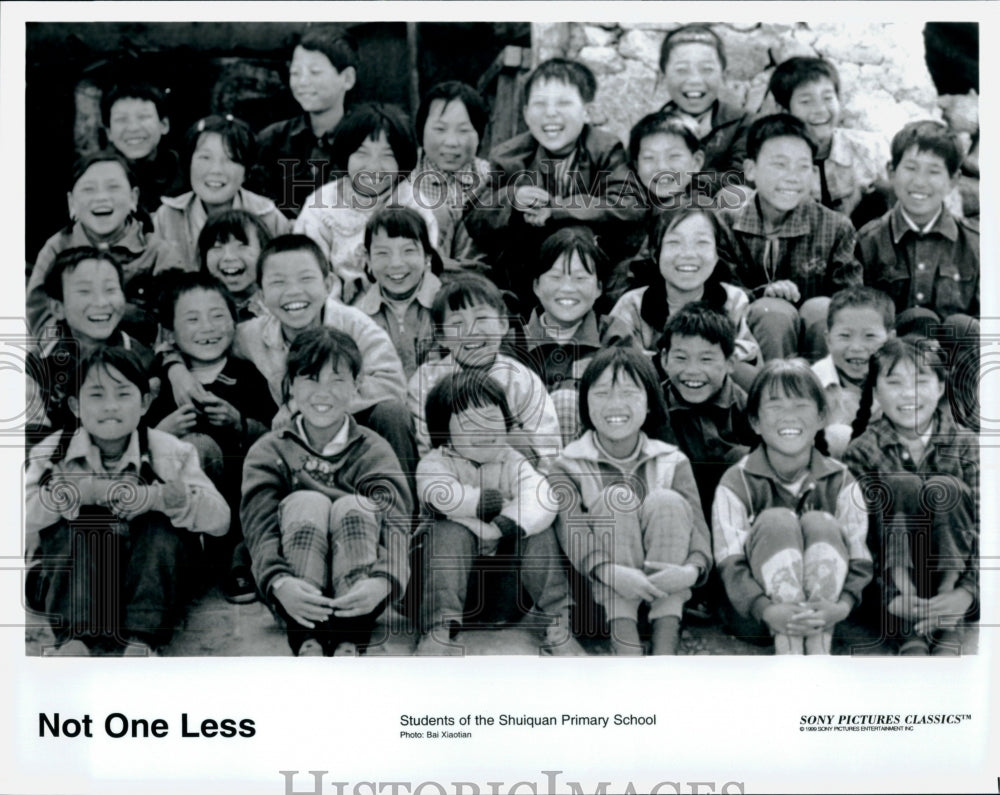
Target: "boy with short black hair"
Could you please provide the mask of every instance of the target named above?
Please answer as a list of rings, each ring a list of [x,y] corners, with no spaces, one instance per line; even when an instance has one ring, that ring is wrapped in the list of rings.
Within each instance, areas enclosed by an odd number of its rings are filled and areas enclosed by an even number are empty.
[[[666,35],[661,46],[659,66],[672,99],[660,110],[678,113],[693,125],[704,154],[704,175],[698,178],[697,188],[714,195],[725,185],[742,185],[747,132],[753,117],[746,111],[719,98],[727,64],[724,45],[719,35],[705,24],[681,25]]]
[[[705,514],[709,515],[716,486],[725,470],[748,452],[757,439],[745,416],[746,393],[731,377],[736,336],[735,327],[728,317],[704,302],[692,302],[671,315],[659,343],[661,367],[667,376],[664,386],[670,428],[679,447],[691,461]]]
[[[852,437],[860,434],[864,427],[855,432],[853,427],[868,378],[870,359],[886,340],[894,336],[895,311],[891,299],[884,293],[865,286],[852,286],[833,294],[827,315],[827,346],[829,355],[815,363],[812,368],[826,391],[828,405],[824,433],[828,456],[840,459]],[[868,415],[877,417],[879,410],[876,402],[871,408]]]
[[[619,139],[589,126],[589,109],[597,90],[596,78],[587,66],[572,60],[553,58],[538,65],[525,82],[522,110],[529,131],[498,145],[489,157],[497,178],[484,188],[466,216],[465,223],[471,237],[492,263],[496,284],[519,295],[530,295],[530,287],[523,274],[523,263],[534,254],[542,240],[562,224],[587,224],[606,244],[622,238],[632,226],[641,223],[644,214],[629,178],[625,151]],[[612,260],[620,259],[615,251],[608,252]]]
[[[722,210],[720,219],[729,232],[720,241],[719,258],[729,263],[737,280],[751,292],[752,299],[747,321],[767,360],[801,354],[814,361],[826,353],[822,332],[829,296],[837,289],[861,282],[861,267],[854,257],[856,234],[847,218],[813,201],[810,194],[815,146],[802,121],[788,114],[775,114],[757,119],[748,131],[745,176],[757,188],[748,202],[738,210]]]
[[[244,468],[241,519],[253,562],[254,575],[265,598],[285,620],[290,647],[297,656],[351,655],[368,644],[375,619],[389,601],[400,598],[409,580],[408,547],[412,495],[393,450],[378,434],[359,426],[349,412],[356,399],[363,362],[359,348],[346,333],[315,326],[298,333],[288,351],[283,402],[294,402],[297,411],[287,427],[265,434],[248,452]]]
[[[169,133],[170,125],[166,96],[160,89],[147,82],[129,82],[114,86],[102,99],[102,116],[108,143],[126,158],[134,178],[134,185],[139,188],[139,206],[150,218],[159,207],[163,196],[175,196],[183,191],[185,182],[177,153],[166,146],[162,138]]]
[[[289,89],[304,113],[300,116],[271,124],[258,134],[259,154],[248,187],[272,199],[289,218],[295,218],[305,199],[329,180],[335,168],[345,168],[347,163],[336,163],[333,147],[333,131],[344,115],[344,97],[356,84],[359,59],[356,41],[346,30],[336,25],[314,25],[306,28],[294,48],[289,68]]]
[[[779,64],[772,74],[768,89],[781,109],[803,121],[817,149],[813,197],[827,207],[847,215],[857,229],[883,214],[889,207],[889,194],[886,168],[888,149],[886,140],[877,133],[840,127],[841,113],[841,91],[839,75],[834,65],[823,58],[795,56]]]
[[[122,285],[122,270],[120,264],[106,253],[90,247],[77,247],[64,250],[57,255],[46,275],[43,285],[55,323],[55,336],[38,340],[38,349],[28,352],[29,412],[34,408],[27,422],[25,434],[29,448],[55,430],[77,428],[77,420],[67,403],[75,385],[71,381],[82,358],[101,345],[120,347],[134,352],[147,370],[153,362],[152,352],[119,328],[127,307]]]
[[[918,121],[906,125],[892,140],[891,181],[898,200],[896,206],[880,218],[867,224],[859,233],[857,253],[864,267],[864,283],[887,293],[893,299],[897,314],[916,309],[929,310],[944,322],[962,314],[976,318],[979,314],[980,245],[978,227],[951,214],[945,206],[945,198],[957,183],[963,152],[956,135],[938,121]]]
[[[440,291],[431,309],[435,332],[449,355],[438,361],[425,362],[409,380],[408,403],[415,423],[418,448],[422,456],[431,450],[431,442],[425,412],[427,398],[432,388],[443,378],[459,370],[478,369],[492,376],[503,388],[513,419],[510,443],[543,469],[547,461],[561,450],[560,425],[553,402],[539,376],[523,363],[499,351],[509,328],[508,311],[500,291],[491,281],[477,274],[461,273],[449,280]]]

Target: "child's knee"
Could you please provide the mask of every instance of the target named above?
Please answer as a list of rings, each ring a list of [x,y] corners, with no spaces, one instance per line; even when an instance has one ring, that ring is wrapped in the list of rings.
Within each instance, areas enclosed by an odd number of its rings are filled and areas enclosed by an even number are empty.
[[[801,531],[805,547],[818,543],[825,543],[835,546],[843,546],[842,534],[840,526],[835,517],[831,513],[820,511],[809,511],[802,516],[800,520]]]
[[[748,551],[751,555],[756,550],[765,553],[765,557],[780,549],[791,548],[801,550],[803,546],[802,528],[798,516],[788,508],[769,508],[761,512],[753,523],[748,544]]]
[[[425,560],[429,563],[433,560],[452,558],[465,558],[476,554],[477,544],[477,539],[474,533],[468,528],[460,523],[443,519],[427,523],[424,529],[426,534],[425,547]]]
[[[330,516],[333,504],[326,495],[315,491],[302,490],[292,492],[279,503],[278,516],[279,524],[283,529],[295,524],[309,523],[322,527],[329,527],[330,521]]]
[[[365,519],[374,521],[378,507],[370,500],[360,495],[352,494],[343,496],[332,502],[329,509],[329,519],[331,527],[339,526],[348,516],[360,516]]]
[[[637,514],[641,511],[642,503],[638,492],[630,481],[619,481],[602,489],[602,498],[598,506],[606,508],[608,513],[615,515],[625,513]]]
[[[643,502],[641,509],[641,515],[646,516],[668,514],[676,515],[680,519],[686,519],[690,521],[693,517],[691,507],[687,500],[678,492],[671,489],[658,488],[649,492]]]
[[[771,327],[783,329],[787,327],[798,329],[800,320],[798,311],[794,305],[785,299],[770,296],[760,298],[750,304],[747,316],[748,323],[755,325],[763,324]]]

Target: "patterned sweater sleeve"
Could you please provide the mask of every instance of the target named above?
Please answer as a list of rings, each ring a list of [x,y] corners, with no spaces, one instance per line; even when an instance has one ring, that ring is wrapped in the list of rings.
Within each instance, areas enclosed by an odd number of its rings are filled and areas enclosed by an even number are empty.
[[[728,597],[734,608],[744,617],[752,616],[761,621],[763,610],[771,604],[762,587],[753,577],[746,554],[745,545],[750,533],[750,519],[745,505],[730,488],[721,483],[716,491],[712,512],[713,541],[716,563]]]

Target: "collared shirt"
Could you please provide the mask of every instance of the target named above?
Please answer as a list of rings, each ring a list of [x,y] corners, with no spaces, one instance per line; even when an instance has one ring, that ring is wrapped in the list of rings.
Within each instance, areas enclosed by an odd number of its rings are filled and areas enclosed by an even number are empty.
[[[258,160],[248,179],[249,188],[273,200],[281,211],[289,218],[295,218],[307,197],[334,177],[335,164],[333,156],[333,130],[319,137],[313,132],[308,115],[303,114],[293,118],[275,123],[263,129],[258,136]]]
[[[345,416],[344,420],[341,427],[333,437],[319,452],[324,456],[334,456],[340,453],[346,448],[350,431],[350,426],[349,417]],[[295,427],[302,438],[308,440],[309,438],[304,425],[304,419],[302,415],[298,414],[295,419]]]
[[[155,213],[153,221],[157,234],[177,246],[183,259],[183,269],[190,271],[200,271],[200,258],[197,245],[198,237],[208,218],[208,214],[202,202],[192,190],[177,197],[163,197],[163,202]],[[291,231],[291,223],[278,209],[274,202],[265,197],[240,188],[232,200],[232,210],[245,210],[257,216],[273,237]]]
[[[855,258],[856,234],[849,219],[809,199],[800,203],[773,232],[766,232],[758,200],[756,195],[739,210],[721,210],[719,217],[726,232],[719,242],[719,257],[729,265],[735,278],[757,298],[763,294],[763,288],[774,281],[791,280],[798,286],[802,301],[819,296],[829,296],[839,289],[862,282],[861,266]]]
[[[355,299],[353,306],[361,310],[385,330],[400,358],[405,376],[409,379],[435,348],[431,310],[435,298],[441,287],[441,281],[428,270],[405,310],[402,319],[387,304],[378,284],[372,285]]]
[[[979,311],[980,250],[979,231],[968,221],[957,219],[948,212],[941,212],[930,229],[921,233],[914,230],[903,215],[899,204],[881,218],[869,223],[859,232],[858,255],[864,265],[864,283],[888,294],[894,301],[897,313],[912,307],[925,307],[937,313],[942,320],[952,314],[963,313],[978,317]]]

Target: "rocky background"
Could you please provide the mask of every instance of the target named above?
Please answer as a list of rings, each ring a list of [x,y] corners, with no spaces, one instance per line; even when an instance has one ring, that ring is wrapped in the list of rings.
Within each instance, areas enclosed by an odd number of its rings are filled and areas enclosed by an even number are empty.
[[[711,25],[725,43],[728,62],[724,99],[743,105],[752,112],[776,110],[765,90],[774,66],[794,55],[822,56],[835,64],[840,74],[844,127],[882,132],[888,139],[908,121],[919,118],[942,118],[939,96],[924,61],[923,21],[882,23],[720,23]],[[590,66],[598,77],[599,89],[593,108],[593,123],[626,139],[631,126],[643,115],[662,106],[670,98],[658,72],[659,49],[666,33],[680,23],[594,23],[534,23],[531,30],[535,62],[557,56],[576,58]]]

